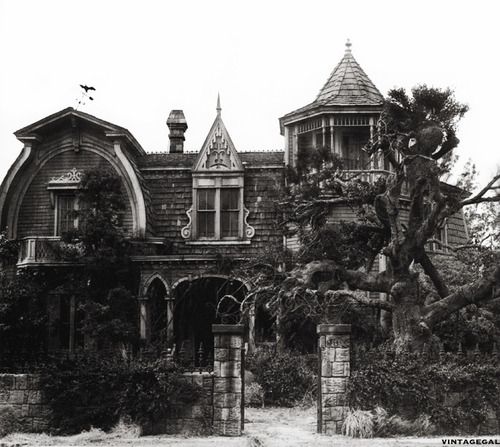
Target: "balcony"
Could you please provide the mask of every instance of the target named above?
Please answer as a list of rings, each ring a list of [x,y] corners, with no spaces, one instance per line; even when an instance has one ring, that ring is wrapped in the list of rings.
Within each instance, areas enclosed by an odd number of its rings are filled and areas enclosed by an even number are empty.
[[[61,241],[60,237],[34,236],[30,236],[21,239],[17,267],[38,266],[49,266],[76,265],[82,253],[82,247],[78,244],[70,244]]]
[[[348,178],[355,178],[370,183],[374,183],[381,177],[387,177],[392,174],[392,170],[388,163],[383,160],[374,160],[373,162],[357,159],[343,158],[341,159],[344,171],[348,173]],[[409,193],[408,182],[405,180],[402,186],[401,194],[406,197]]]

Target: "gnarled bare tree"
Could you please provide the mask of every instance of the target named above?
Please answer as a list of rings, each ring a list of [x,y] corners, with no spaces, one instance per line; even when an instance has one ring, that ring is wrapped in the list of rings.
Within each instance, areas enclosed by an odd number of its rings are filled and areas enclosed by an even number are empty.
[[[474,195],[440,181],[453,163],[453,152],[459,142],[456,136],[457,123],[467,111],[467,106],[457,102],[452,91],[419,86],[413,89],[411,96],[401,89],[390,91],[376,133],[365,149],[371,157],[383,157],[391,164],[391,174],[371,183],[361,181],[359,177],[343,170],[340,161],[321,151],[299,157],[298,171],[289,174],[290,190],[283,203],[300,235],[301,249],[294,265],[271,277],[261,272],[254,280],[256,287],[249,297],[259,297],[270,306],[275,305],[276,313],[300,311],[312,314],[323,313],[323,320],[328,320],[330,303],[348,300],[390,312],[396,349],[416,348],[429,341],[433,327],[454,312],[470,304],[483,302],[500,297],[500,264],[498,254],[475,281],[451,291],[425,248],[446,220],[468,206],[480,203],[500,201],[500,172]],[[357,218],[351,222],[332,224],[330,218],[340,204],[347,204],[357,211]],[[439,299],[431,300],[418,279],[423,273],[431,280]],[[384,254],[387,261],[385,271],[373,272],[376,257]],[[447,247],[450,252],[468,247]],[[365,292],[379,292],[369,295]]]

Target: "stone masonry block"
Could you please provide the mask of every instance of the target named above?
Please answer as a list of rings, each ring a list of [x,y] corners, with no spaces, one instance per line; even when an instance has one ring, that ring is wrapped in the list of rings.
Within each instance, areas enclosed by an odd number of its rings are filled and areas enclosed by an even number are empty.
[[[5,389],[13,389],[14,387],[15,382],[14,375],[10,374],[0,374],[0,388]]]
[[[347,399],[345,393],[340,393],[336,394],[328,394],[324,396],[323,397],[322,407],[327,407],[344,406],[346,403]]]
[[[214,337],[214,348],[242,348],[242,337],[239,335],[232,335],[225,334],[219,335]]]
[[[241,417],[241,409],[238,407],[228,408],[214,407],[214,409],[213,416],[214,420],[221,420],[226,421],[237,420],[239,421]]]
[[[26,390],[25,393],[25,403],[32,404],[41,404],[43,401],[43,396],[41,391],[33,390]]]
[[[340,362],[336,361],[331,363],[331,376],[334,377],[340,377],[349,376],[349,362]]]
[[[221,394],[223,393],[214,395],[213,405],[214,407],[225,408],[239,407],[241,404],[241,393],[229,393]]]
[[[19,374],[15,375],[15,389],[19,390],[23,390],[28,389],[28,375],[24,374]]]
[[[350,360],[350,352],[349,348],[336,348],[335,351],[335,361],[340,362],[349,362]]]
[[[224,361],[224,362],[229,360],[229,355],[230,349],[228,348],[219,348],[215,350],[214,357],[214,361]]]
[[[231,348],[229,352],[229,360],[232,360],[241,361],[241,348]]]
[[[230,362],[221,362],[220,373],[220,377],[232,377],[236,378],[241,377],[241,362],[236,361],[232,361]]]
[[[27,399],[25,395],[26,391],[24,390],[11,390],[9,394],[8,403],[13,404],[22,404],[27,403]]]
[[[214,434],[222,436],[241,436],[241,425],[240,421],[230,421],[214,420],[213,426]]]
[[[327,421],[328,420],[340,421],[342,422],[345,418],[347,414],[348,408],[349,407],[338,406],[334,406],[336,407],[330,407],[323,409],[323,420]]]
[[[325,335],[325,347],[330,348],[348,348],[350,345],[350,336],[348,335]]]
[[[241,393],[242,383],[241,378],[222,378],[216,377],[214,380],[214,393]]]
[[[346,393],[347,383],[347,378],[327,377],[326,378],[322,377],[321,380],[321,391],[323,395],[328,394]]]

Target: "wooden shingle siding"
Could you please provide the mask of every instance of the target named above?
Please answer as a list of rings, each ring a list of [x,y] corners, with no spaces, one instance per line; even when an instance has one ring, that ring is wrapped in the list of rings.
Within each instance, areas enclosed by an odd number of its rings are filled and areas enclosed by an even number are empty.
[[[282,236],[278,225],[280,218],[277,208],[277,203],[283,183],[283,174],[281,168],[269,169],[247,169],[245,173],[244,203],[250,212],[247,223],[255,228],[255,234],[249,245],[226,246],[222,245],[214,246],[195,246],[186,244],[186,240],[181,237],[181,229],[189,222],[186,212],[192,205],[192,176],[190,170],[155,171],[150,168],[141,172],[151,194],[152,214],[154,219],[156,236],[165,238],[173,244],[173,254],[181,255],[218,253],[242,257],[257,255],[271,243],[280,243]]]
[[[23,198],[19,213],[17,235],[20,238],[27,236],[54,236],[54,210],[51,205],[49,192],[46,187],[51,178],[60,176],[75,168],[79,171],[84,172],[96,169],[113,169],[107,160],[97,154],[83,148],[78,152],[67,150],[54,156],[41,168],[29,186]],[[125,196],[126,209],[123,220],[124,227],[130,233],[132,229],[132,214],[129,200]],[[51,142],[54,147],[61,145],[65,142],[65,137]]]

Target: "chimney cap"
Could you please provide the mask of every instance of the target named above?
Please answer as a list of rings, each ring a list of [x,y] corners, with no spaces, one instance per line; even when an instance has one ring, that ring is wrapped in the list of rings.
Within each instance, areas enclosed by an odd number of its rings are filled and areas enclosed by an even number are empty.
[[[166,123],[169,127],[172,124],[181,124],[186,126],[187,129],[187,122],[184,115],[183,110],[171,110]]]

